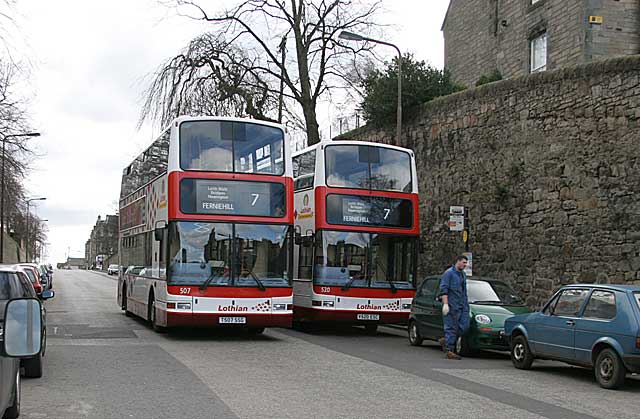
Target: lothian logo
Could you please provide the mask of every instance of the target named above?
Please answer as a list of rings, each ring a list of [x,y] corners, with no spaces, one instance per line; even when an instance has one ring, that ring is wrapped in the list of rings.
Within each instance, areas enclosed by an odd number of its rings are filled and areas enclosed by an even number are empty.
[[[244,312],[248,311],[248,307],[230,306],[223,306],[219,305],[218,307],[218,311],[231,312]]]
[[[367,304],[357,304],[357,309],[370,310],[381,310],[382,308],[383,307],[375,305]]]

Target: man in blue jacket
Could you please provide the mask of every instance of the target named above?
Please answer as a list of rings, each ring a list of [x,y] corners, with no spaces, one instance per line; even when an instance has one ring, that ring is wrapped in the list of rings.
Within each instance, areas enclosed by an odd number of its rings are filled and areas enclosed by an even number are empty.
[[[469,326],[469,306],[467,294],[467,289],[466,276],[464,270],[468,262],[467,256],[462,255],[457,257],[455,264],[444,272],[441,279],[440,286],[440,293],[443,303],[442,310],[445,336],[444,341],[447,358],[458,360],[462,358],[455,352],[457,340],[465,333]]]

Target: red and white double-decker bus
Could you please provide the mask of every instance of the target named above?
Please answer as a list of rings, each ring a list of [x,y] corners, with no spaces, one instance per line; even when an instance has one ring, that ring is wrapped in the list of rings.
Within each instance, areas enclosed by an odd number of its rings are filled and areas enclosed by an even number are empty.
[[[322,142],[293,155],[296,244],[294,250],[294,322],[338,322],[364,325],[370,331],[375,331],[379,324],[405,324],[408,320],[411,302],[415,290],[416,268],[419,240],[418,193],[414,153],[410,150],[376,143],[353,141]]]
[[[270,326],[291,326],[293,305],[291,280],[293,239],[293,185],[290,147],[283,127],[276,124],[246,119],[211,117],[181,117],[174,120],[156,141],[133,161],[123,172],[120,200],[120,233],[119,254],[121,270],[119,275],[118,302],[127,315],[134,314],[149,321],[157,331],[167,327],[238,325],[258,334]]]

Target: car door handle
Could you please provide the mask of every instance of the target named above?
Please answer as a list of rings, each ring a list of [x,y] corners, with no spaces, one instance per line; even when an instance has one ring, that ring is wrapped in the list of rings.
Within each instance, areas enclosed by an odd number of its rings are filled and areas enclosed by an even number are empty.
[[[566,321],[566,324],[570,326],[574,326],[576,324],[575,321],[571,320],[567,320],[569,321]]]

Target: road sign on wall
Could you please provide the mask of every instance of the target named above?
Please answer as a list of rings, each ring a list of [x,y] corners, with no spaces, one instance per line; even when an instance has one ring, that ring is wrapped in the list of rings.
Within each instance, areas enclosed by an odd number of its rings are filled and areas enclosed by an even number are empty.
[[[450,215],[449,221],[449,225],[450,231],[463,231],[464,229],[464,216],[462,215]]]

